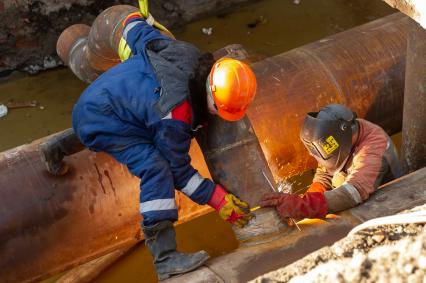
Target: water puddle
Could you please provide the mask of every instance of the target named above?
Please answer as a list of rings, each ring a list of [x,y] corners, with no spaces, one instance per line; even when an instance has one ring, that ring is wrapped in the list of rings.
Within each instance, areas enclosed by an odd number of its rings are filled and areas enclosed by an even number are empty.
[[[60,68],[55,70],[47,71],[35,76],[21,76],[5,81],[0,81],[0,104],[36,101],[38,107],[30,108],[26,108],[10,109],[7,116],[0,118],[0,151],[3,151],[65,129],[71,127],[71,114],[72,108],[79,96],[86,86],[86,84],[77,79],[67,68]]]

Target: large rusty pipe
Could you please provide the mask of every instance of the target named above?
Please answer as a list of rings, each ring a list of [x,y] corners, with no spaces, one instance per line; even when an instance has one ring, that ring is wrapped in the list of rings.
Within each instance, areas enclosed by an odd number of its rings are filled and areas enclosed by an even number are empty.
[[[248,111],[248,116],[275,177],[280,179],[297,174],[315,166],[315,160],[309,157],[299,138],[299,132],[305,113],[318,110],[329,103],[341,103],[347,105],[360,116],[380,125],[390,134],[401,131],[403,95],[404,90],[405,52],[410,19],[399,12],[363,25],[256,63],[252,65],[258,80],[258,91],[252,107]]]
[[[206,128],[197,139],[203,151],[205,159],[214,180],[226,186],[230,191],[248,202],[252,206],[257,206],[262,195],[270,189],[263,175],[272,172],[277,181],[304,171],[315,166],[299,138],[300,127],[306,113],[315,110],[330,103],[340,103],[348,105],[362,117],[377,123],[390,133],[395,133],[401,129],[401,113],[404,83],[406,36],[409,19],[401,14],[396,14],[304,46],[265,60],[252,64],[258,83],[258,90],[253,105],[249,108],[247,117],[238,122],[228,123],[216,117],[211,117]],[[256,217],[245,229],[235,229],[237,238],[244,242],[250,242],[283,229],[277,216],[271,210],[256,211]]]
[[[44,165],[39,156],[38,144],[47,138],[0,153],[0,282],[35,282],[120,248],[129,246],[141,240],[139,204],[139,179],[131,175],[126,168],[107,155],[86,150],[66,158],[66,162],[70,165],[71,171],[65,176],[55,177],[46,172]],[[197,205],[178,191],[176,198],[179,209],[179,223],[183,222],[210,211],[210,207]],[[205,164],[199,163],[204,159],[193,160],[194,167],[201,169],[201,174],[210,177]],[[199,149],[191,147],[191,155],[200,155]]]

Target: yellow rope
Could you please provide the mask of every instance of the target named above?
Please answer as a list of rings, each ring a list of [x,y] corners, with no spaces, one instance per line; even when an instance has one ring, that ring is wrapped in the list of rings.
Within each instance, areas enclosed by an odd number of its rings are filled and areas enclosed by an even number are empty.
[[[121,61],[125,61],[126,60],[132,55],[131,50],[127,44],[127,43],[123,37],[120,40],[118,50],[118,54]],[[148,0],[139,0],[139,9],[142,16],[147,20],[150,16],[148,8]],[[159,30],[167,34],[171,37],[174,38],[173,34],[165,27],[156,21],[154,20],[153,26]]]
[[[146,19],[150,16],[148,6],[148,0],[139,0],[139,8],[142,15]],[[167,28],[155,20],[153,26],[162,31],[172,34]]]
[[[142,15],[146,18],[147,18],[149,14],[148,11],[148,1],[146,0],[139,0],[139,8]]]

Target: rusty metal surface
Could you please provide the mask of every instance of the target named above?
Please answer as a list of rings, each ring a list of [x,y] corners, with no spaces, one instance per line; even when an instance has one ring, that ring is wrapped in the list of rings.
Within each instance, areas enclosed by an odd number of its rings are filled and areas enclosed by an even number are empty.
[[[120,62],[117,51],[123,28],[122,22],[127,15],[138,10],[136,7],[127,5],[115,5],[105,10],[96,18],[91,27],[79,24],[71,26],[64,30],[58,39],[57,44],[57,52],[66,65],[68,65],[76,76],[80,79],[88,83],[94,81],[99,75]]]
[[[139,187],[139,179],[131,175],[124,166],[120,165],[106,154],[83,151],[66,159],[71,166],[70,173],[62,177],[53,177],[46,172],[37,152],[38,141],[1,153],[0,157],[0,273],[1,282],[29,282],[36,281],[119,248],[140,240]],[[176,200],[180,205],[180,222],[210,211],[209,207],[200,207],[179,193]],[[192,148],[191,153],[196,160],[194,166],[201,168],[201,173],[206,174],[205,164],[201,164],[197,156],[202,153],[196,148]]]
[[[86,52],[87,56],[85,59],[89,61],[92,68],[100,72],[104,72],[120,62],[117,51],[122,32],[124,27],[122,23],[127,15],[138,10],[136,7],[127,5],[117,5],[109,8],[102,12],[95,20],[92,25],[88,39]]]
[[[69,27],[63,31],[58,39],[56,48],[59,56],[65,64],[70,67],[74,74],[81,80],[87,83],[94,80],[95,78],[101,74],[91,67],[88,61],[83,59],[86,57],[87,43],[87,38],[90,32],[90,27],[86,25],[80,24],[76,24]]]
[[[260,146],[247,117],[237,122],[227,122],[217,117],[210,116],[208,123],[209,126],[204,129],[197,138],[197,140],[203,152],[206,162],[214,181],[221,184],[230,192],[236,195],[243,200],[248,202],[253,207],[258,206],[260,199],[264,193],[272,192],[262,172],[269,175],[271,174]],[[271,208],[259,210],[254,212],[256,218],[243,228],[233,227],[238,240],[245,241],[258,236],[276,232],[285,227],[278,216]],[[268,216],[267,222],[264,221],[264,214]]]
[[[426,166],[426,31],[413,21],[411,21],[409,37],[408,36],[407,59],[405,81],[405,89],[403,118],[401,156],[402,164],[405,172],[410,172]]]
[[[299,130],[304,118],[305,113],[318,110],[329,103],[343,103],[358,113],[359,116],[379,124],[390,134],[401,130],[406,43],[409,19],[400,12],[290,51],[258,62],[252,65],[258,80],[258,90],[253,105],[248,111],[248,116],[258,138],[271,169],[276,179],[285,178],[315,166],[314,158],[310,158],[299,138]]]
[[[208,126],[201,129],[196,139],[202,150],[208,168],[214,181],[224,186],[227,190],[250,204],[251,207],[258,206],[260,199],[264,193],[271,192],[271,188],[263,175],[272,176],[261,148],[259,142],[247,117],[235,122],[228,122],[214,115],[209,115],[207,123]],[[243,228],[233,227],[236,236],[239,241],[247,241],[265,235],[277,232],[286,227],[280,220],[274,210],[269,208],[260,210],[254,212],[255,218],[247,225]],[[240,45],[233,44],[225,47],[213,53],[214,57],[217,60],[223,57],[230,57],[248,62],[254,58],[253,54],[247,51]],[[264,222],[265,217],[270,221]]]
[[[90,26],[83,24],[76,24],[69,27],[62,32],[59,37],[57,41],[56,50],[60,58],[64,61],[65,65],[68,65],[69,63],[70,52],[76,42],[77,42],[81,39],[86,39],[90,32]]]
[[[324,246],[329,245],[346,236],[351,229],[362,222],[374,218],[394,214],[413,207],[420,203],[425,203],[426,197],[424,190],[426,183],[426,168],[424,168],[387,184],[378,192],[374,194],[364,203],[340,214],[338,218],[324,220],[312,220],[299,222],[302,232],[295,229],[287,230],[278,237],[259,245],[242,247],[226,255],[208,261],[206,265],[213,273],[227,283],[246,282],[268,272],[285,266]],[[206,282],[203,273],[196,271],[168,280],[168,283],[190,282],[186,278],[193,278],[192,283]],[[380,205],[377,204],[377,198],[381,198]],[[397,198],[399,205],[394,205]]]
[[[197,140],[204,154],[205,159],[214,181],[220,183],[230,191],[246,201],[252,206],[257,206],[259,199],[263,194],[271,191],[271,190],[261,171],[270,172],[264,157],[257,138],[254,133],[249,121],[246,117],[239,121],[235,122],[227,122],[217,117],[210,116],[207,127],[203,130],[197,138]]]

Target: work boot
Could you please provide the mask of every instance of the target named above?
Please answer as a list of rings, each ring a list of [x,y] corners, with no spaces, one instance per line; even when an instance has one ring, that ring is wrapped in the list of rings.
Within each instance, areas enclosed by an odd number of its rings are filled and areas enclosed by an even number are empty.
[[[171,221],[162,221],[154,225],[148,227],[141,225],[145,236],[145,243],[148,247],[153,257],[154,264],[156,268],[159,280],[163,280],[175,275],[185,273],[193,270],[201,266],[208,260],[209,256],[206,251],[201,251],[194,253],[183,253],[176,251],[175,231]]]
[[[83,146],[74,132],[73,129],[68,129],[51,137],[39,145],[39,152],[42,160],[45,164],[47,171],[51,174],[56,176],[65,175],[68,171],[69,167],[63,160],[64,157],[78,152],[84,149],[84,144]]]

